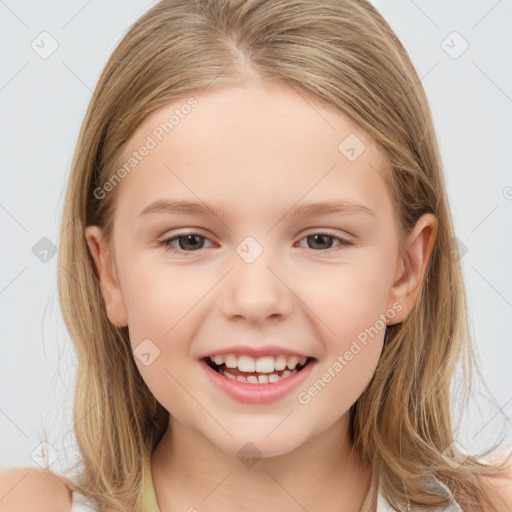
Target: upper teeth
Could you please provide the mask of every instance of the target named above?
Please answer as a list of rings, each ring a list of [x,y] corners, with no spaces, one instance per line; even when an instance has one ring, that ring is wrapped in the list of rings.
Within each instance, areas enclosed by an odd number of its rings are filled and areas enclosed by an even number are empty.
[[[211,361],[218,365],[224,364],[229,368],[233,368],[237,367],[241,372],[248,372],[271,373],[275,371],[285,370],[286,366],[289,370],[293,370],[298,365],[304,365],[308,357],[303,357],[279,355],[275,357],[271,356],[266,356],[256,359],[250,356],[246,355],[237,356],[233,354],[228,354],[224,356],[220,355],[210,356]]]

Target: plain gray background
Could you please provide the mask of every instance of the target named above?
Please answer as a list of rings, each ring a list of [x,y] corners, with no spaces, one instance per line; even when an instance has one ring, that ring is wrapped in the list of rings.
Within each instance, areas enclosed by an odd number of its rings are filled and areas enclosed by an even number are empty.
[[[0,69],[0,143],[1,153],[0,224],[2,245],[0,275],[0,466],[42,466],[45,452],[52,471],[61,472],[77,458],[72,419],[72,404],[76,361],[72,344],[61,317],[56,288],[57,255],[51,252],[58,244],[59,224],[67,178],[77,137],[90,97],[108,57],[131,24],[154,3],[140,0],[96,0],[50,1],[0,0],[0,33],[2,57]],[[470,454],[488,447],[503,435],[511,445],[512,389],[512,268],[512,152],[512,68],[512,0],[472,0],[375,0],[375,4],[407,48],[428,95],[439,140],[468,293],[472,333],[481,368],[492,395],[488,396],[478,380],[471,408],[463,413],[457,440]],[[47,438],[50,444],[45,451],[40,443]]]

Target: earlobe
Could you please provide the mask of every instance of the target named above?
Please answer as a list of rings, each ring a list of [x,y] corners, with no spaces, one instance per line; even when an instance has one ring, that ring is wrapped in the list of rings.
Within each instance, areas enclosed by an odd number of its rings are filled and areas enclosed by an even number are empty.
[[[402,322],[407,316],[414,306],[419,294],[421,284],[424,278],[426,271],[434,246],[437,235],[438,222],[436,216],[430,213],[422,216],[417,222],[414,228],[408,237],[406,243],[406,254],[405,259],[399,256],[397,264],[397,275],[390,292],[390,304],[401,303],[402,309],[393,317],[393,321],[387,324],[390,325]]]
[[[98,226],[87,226],[84,231],[84,235],[95,264],[98,278],[102,295],[105,303],[107,316],[112,324],[120,327],[128,326],[126,310],[122,293],[116,273],[114,263],[108,255],[106,245],[103,236],[102,229]]]

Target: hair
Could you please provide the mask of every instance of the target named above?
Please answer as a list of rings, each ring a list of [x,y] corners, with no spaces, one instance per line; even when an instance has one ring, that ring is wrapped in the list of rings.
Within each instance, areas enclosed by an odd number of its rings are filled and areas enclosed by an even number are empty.
[[[405,255],[405,239],[421,215],[430,211],[438,218],[437,238],[414,307],[404,321],[387,327],[381,358],[370,383],[350,410],[350,436],[354,451],[372,462],[373,477],[381,484],[385,498],[397,509],[402,502],[432,510],[450,503],[448,498],[425,491],[424,477],[434,476],[447,485],[464,511],[480,511],[485,502],[494,512],[492,487],[482,477],[504,477],[505,463],[484,464],[475,456],[460,453],[454,443],[450,387],[459,359],[463,364],[464,379],[462,403],[467,404],[474,370],[480,374],[470,337],[464,284],[437,141],[426,95],[409,56],[390,26],[367,0],[163,0],[147,11],[127,32],[106,64],[92,97],[78,139],[69,177],[60,234],[58,278],[59,299],[65,322],[76,349],[78,362],[73,414],[75,434],[81,455],[78,477],[70,486],[95,500],[100,511],[138,510],[151,455],[169,424],[170,417],[145,384],[134,361],[127,327],[117,327],[108,320],[95,266],[84,236],[86,225],[101,226],[110,257],[118,186],[100,200],[94,192],[113,178],[129,138],[148,114],[163,106],[204,90],[239,86],[248,81],[281,83],[336,109],[372,138],[386,162],[400,242],[400,254]]]

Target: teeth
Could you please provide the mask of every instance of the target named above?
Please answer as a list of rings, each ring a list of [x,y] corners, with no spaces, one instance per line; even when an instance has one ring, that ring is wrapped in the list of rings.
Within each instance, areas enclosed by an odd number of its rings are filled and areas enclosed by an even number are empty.
[[[276,357],[275,362],[275,370],[278,371],[283,370],[285,369],[287,365],[287,361],[285,356],[284,355],[280,355]]]
[[[259,373],[272,373],[275,369],[274,362],[274,358],[271,356],[266,356],[268,357],[263,357],[256,360],[255,365],[255,371]]]
[[[255,370],[255,363],[256,363],[255,359],[251,357],[246,355],[243,355],[238,358],[238,368],[240,371],[247,372],[254,372]]]
[[[284,371],[281,376],[280,376],[275,373],[268,375],[260,375],[257,377],[253,375],[250,375],[246,377],[242,376],[234,376],[229,373],[227,369],[221,369],[220,372],[223,376],[228,378],[232,380],[236,380],[243,383],[260,384],[271,383],[276,382],[296,373],[299,370],[295,369],[293,371],[287,370]]]
[[[299,358],[295,356],[290,357],[287,362],[287,367],[291,370],[293,370],[297,365],[299,361]]]
[[[238,360],[237,359],[233,354],[227,354],[224,361],[225,365],[229,368],[233,368],[237,367]],[[221,358],[222,360],[222,356],[220,356]]]
[[[298,365],[302,366],[306,363],[307,357],[303,357],[279,355],[274,358],[273,356],[266,356],[256,359],[247,355],[242,355],[239,357],[233,354],[228,354],[224,356],[218,355],[214,357],[210,356],[210,360],[219,366],[225,364],[227,368],[237,368],[243,372],[251,373],[255,372],[259,373],[268,374],[288,368],[288,370],[294,370]]]

